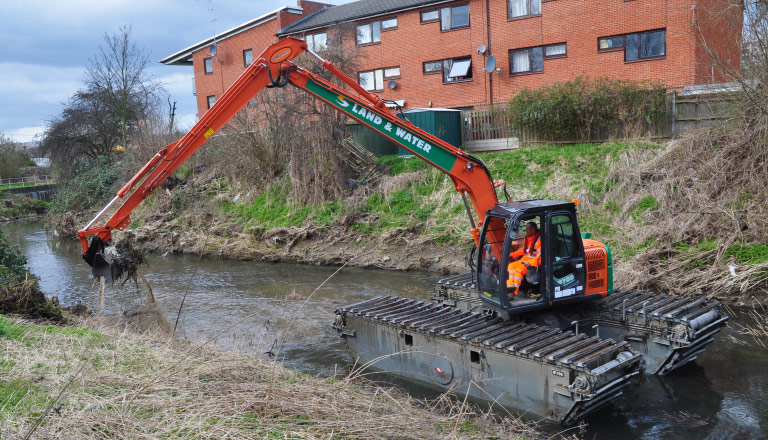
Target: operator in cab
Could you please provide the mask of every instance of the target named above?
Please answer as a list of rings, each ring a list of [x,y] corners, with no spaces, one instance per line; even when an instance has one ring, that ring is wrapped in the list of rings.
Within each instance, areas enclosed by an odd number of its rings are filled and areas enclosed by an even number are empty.
[[[528,270],[533,267],[537,269],[540,263],[541,247],[541,241],[539,229],[535,222],[530,222],[526,224],[526,235],[524,239],[523,246],[510,254],[510,262],[508,266],[508,270],[507,289],[510,296],[517,296],[523,280]]]

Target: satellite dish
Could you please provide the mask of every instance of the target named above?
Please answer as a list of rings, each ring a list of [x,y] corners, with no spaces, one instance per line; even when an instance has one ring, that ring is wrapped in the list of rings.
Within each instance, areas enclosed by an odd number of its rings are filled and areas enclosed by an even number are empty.
[[[390,80],[387,85],[388,87],[388,88],[392,89],[396,88],[397,82],[394,80]]]
[[[490,73],[494,71],[496,67],[496,60],[494,56],[490,55],[487,60],[486,63],[486,71]]]
[[[479,45],[477,49],[478,54],[483,54],[485,53],[487,49],[485,45]]]
[[[211,56],[216,56],[217,52],[217,48],[215,43],[214,43],[210,45],[209,50]]]

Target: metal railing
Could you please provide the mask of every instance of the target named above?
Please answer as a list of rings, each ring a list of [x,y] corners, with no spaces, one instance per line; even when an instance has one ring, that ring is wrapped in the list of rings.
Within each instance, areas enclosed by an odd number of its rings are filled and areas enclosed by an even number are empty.
[[[31,187],[41,185],[55,184],[59,175],[51,174],[53,175],[34,176],[30,176],[14,178],[0,178],[0,190],[24,187]]]

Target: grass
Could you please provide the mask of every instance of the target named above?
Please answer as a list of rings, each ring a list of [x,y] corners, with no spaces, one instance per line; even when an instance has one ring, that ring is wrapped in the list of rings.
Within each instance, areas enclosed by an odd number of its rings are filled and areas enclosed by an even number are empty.
[[[0,328],[4,332],[0,342],[0,438],[21,438],[84,362],[83,370],[72,382],[59,402],[61,415],[51,412],[35,433],[34,438],[68,438],[89,439],[142,437],[188,439],[248,438],[441,439],[455,429],[458,438],[542,438],[535,429],[512,416],[499,419],[445,396],[432,403],[420,402],[395,389],[381,387],[358,378],[342,375],[331,378],[320,378],[287,369],[262,357],[250,357],[176,340],[156,326],[141,332],[118,321],[83,321],[76,327],[53,327],[11,317],[0,317]]]
[[[326,203],[319,207],[311,206],[297,206],[287,201],[287,191],[274,186],[256,197],[249,203],[238,204],[230,201],[223,203],[223,210],[234,215],[249,230],[263,232],[267,230],[282,227],[300,227],[308,221],[312,221],[316,226],[326,226],[339,215],[341,204],[336,201]]]
[[[734,257],[737,263],[754,265],[768,262],[768,246],[757,244],[736,243],[727,248],[725,254],[725,258]]]
[[[9,218],[25,217],[35,214],[42,214],[51,205],[45,201],[32,199],[27,197],[12,195],[4,193],[0,193],[0,218],[6,217]]]
[[[632,217],[635,223],[639,223],[643,220],[645,212],[651,212],[659,209],[660,205],[656,198],[650,195],[642,198],[638,203],[632,213]]]

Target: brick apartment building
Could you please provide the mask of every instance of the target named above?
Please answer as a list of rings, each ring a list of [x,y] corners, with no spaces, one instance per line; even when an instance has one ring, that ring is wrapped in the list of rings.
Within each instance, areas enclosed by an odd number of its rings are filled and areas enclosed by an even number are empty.
[[[740,60],[742,10],[730,7],[729,0],[365,0],[337,6],[299,0],[297,7],[284,7],[189,47],[162,60],[165,65],[193,65],[199,116],[203,114],[263,49],[276,40],[288,36],[304,38],[312,49],[321,52],[332,39],[359,50],[359,72],[347,72],[368,89],[407,108],[426,107],[466,108],[504,102],[524,88],[535,88],[583,75],[593,77],[607,76],[635,80],[659,80],[673,88],[723,81],[722,74],[713,61],[712,54],[738,68]],[[484,70],[490,55],[496,59],[496,70],[489,73]],[[347,27],[357,29],[345,37],[337,30]],[[215,41],[217,51],[212,55],[210,47]]]

